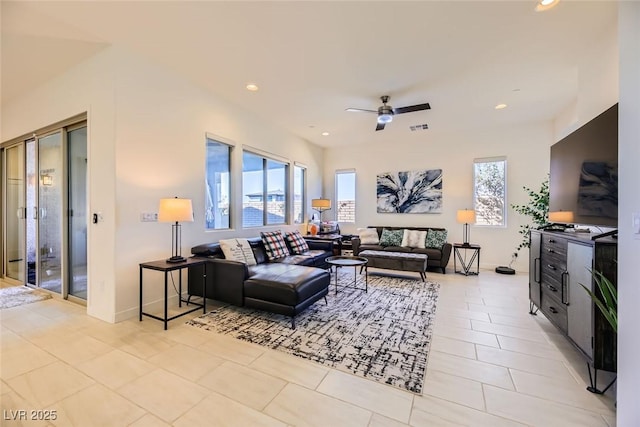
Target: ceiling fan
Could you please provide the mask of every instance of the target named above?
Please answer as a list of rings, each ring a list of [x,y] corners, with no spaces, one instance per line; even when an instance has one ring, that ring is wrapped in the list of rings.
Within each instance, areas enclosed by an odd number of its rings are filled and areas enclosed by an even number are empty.
[[[389,95],[381,96],[381,98],[383,105],[379,107],[377,111],[373,110],[354,108],[347,108],[346,111],[353,112],[370,112],[378,114],[376,131],[383,130],[386,124],[391,122],[393,120],[393,116],[397,114],[401,114],[418,111],[427,110],[431,108],[429,103],[419,104],[410,106],[394,108],[386,103],[389,101]]]

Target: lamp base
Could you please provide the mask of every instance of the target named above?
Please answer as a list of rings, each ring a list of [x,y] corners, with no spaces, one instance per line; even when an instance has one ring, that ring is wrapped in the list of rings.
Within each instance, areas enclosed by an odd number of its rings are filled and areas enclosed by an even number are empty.
[[[172,256],[172,257],[166,260],[166,262],[171,263],[175,263],[186,262],[187,260],[187,259],[181,256]]]

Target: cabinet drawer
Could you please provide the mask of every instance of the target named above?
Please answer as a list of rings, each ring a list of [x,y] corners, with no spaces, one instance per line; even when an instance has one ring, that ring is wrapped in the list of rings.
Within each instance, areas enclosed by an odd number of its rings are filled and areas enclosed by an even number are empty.
[[[547,294],[543,293],[541,299],[541,304],[540,308],[547,318],[553,323],[562,331],[566,333],[567,331],[567,312],[565,306],[554,299],[550,298]]]
[[[568,242],[567,242],[566,238],[559,237],[554,235],[544,235],[541,243],[541,250],[542,254],[555,255],[562,259],[566,259]]]
[[[562,304],[563,298],[562,294],[563,290],[560,282],[550,281],[543,281],[541,284],[541,293],[545,295],[548,301],[553,300],[555,304],[560,305],[564,308],[564,304]]]

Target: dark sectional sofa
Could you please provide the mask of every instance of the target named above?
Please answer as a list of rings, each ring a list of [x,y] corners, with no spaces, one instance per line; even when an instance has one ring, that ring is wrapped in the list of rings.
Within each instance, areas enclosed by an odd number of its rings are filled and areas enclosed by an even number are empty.
[[[330,278],[326,259],[333,255],[333,243],[329,241],[308,241],[309,251],[300,255],[291,255],[269,261],[261,238],[249,238],[249,242],[253,251],[257,264],[252,266],[239,262],[225,259],[219,243],[209,243],[196,246],[190,250],[195,257],[206,257],[210,259],[205,289],[206,297],[238,306],[244,306],[286,315],[292,317],[292,327],[295,327],[295,316],[314,303],[327,295]],[[189,269],[188,291],[190,296],[202,296],[201,280],[204,266],[197,266]]]
[[[452,244],[447,242],[440,249],[434,248],[413,248],[398,246],[385,246],[370,244],[361,244],[359,237],[355,236],[352,239],[352,246],[354,255],[357,255],[363,251],[367,250],[397,252],[407,252],[427,254],[428,257],[427,262],[427,268],[437,268],[444,274],[452,252]],[[446,230],[443,228],[419,227],[391,227],[378,226],[369,228],[376,228],[379,238],[382,234],[383,229],[398,230],[405,230],[403,229],[424,231],[435,230]]]

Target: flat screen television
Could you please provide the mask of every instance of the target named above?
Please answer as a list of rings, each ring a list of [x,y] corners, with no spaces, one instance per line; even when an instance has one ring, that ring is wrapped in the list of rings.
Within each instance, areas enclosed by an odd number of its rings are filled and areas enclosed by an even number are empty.
[[[549,212],[560,211],[573,212],[573,224],[601,226],[617,228],[618,215],[618,103],[599,115],[552,146],[550,155],[549,204]]]

